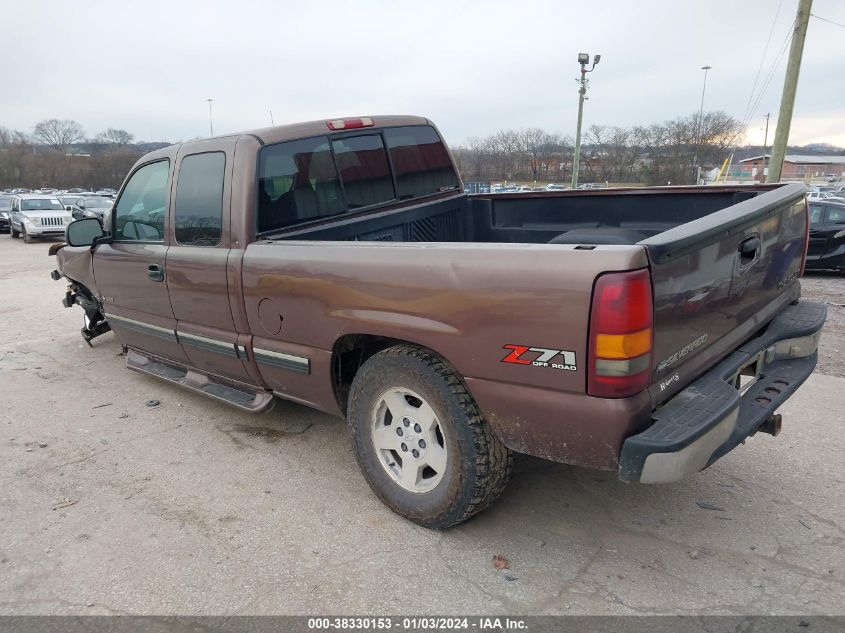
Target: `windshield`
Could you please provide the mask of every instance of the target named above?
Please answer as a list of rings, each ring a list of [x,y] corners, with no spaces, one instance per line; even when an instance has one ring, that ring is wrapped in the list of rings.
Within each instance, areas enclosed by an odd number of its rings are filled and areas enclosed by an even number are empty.
[[[57,199],[43,198],[38,198],[34,199],[25,199],[21,201],[21,211],[46,210],[62,210],[63,208],[62,204]]]

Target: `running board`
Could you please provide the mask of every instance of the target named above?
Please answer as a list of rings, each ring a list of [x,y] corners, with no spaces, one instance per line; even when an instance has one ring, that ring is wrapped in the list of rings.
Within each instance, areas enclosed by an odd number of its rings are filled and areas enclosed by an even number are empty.
[[[262,413],[271,409],[275,403],[273,394],[266,391],[253,389],[244,385],[226,381],[215,376],[210,376],[194,369],[190,369],[149,357],[129,348],[126,357],[126,364],[129,369],[149,375],[228,404],[249,413]]]

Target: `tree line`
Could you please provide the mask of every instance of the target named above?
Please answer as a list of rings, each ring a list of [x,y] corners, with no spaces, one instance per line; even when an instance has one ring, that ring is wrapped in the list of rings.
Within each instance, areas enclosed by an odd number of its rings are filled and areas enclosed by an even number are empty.
[[[584,132],[578,181],[638,182],[648,184],[685,184],[695,182],[698,167],[720,166],[744,130],[741,123],[724,112],[717,111],[687,116],[653,125],[628,127],[593,125]],[[133,135],[125,130],[110,128],[88,139],[80,123],[70,120],[48,119],[35,125],[31,134],[0,127],[0,188],[19,187],[118,187],[133,164],[141,155],[166,143],[147,144],[135,143]],[[470,138],[463,144],[451,148],[463,180],[468,181],[520,181],[567,182],[571,181],[574,146],[573,137],[532,128],[502,130],[488,136]]]
[[[134,136],[125,130],[110,128],[97,134],[92,138],[87,137],[83,128],[78,122],[70,120],[49,119],[36,124],[30,134],[0,126],[0,188],[22,187],[29,188],[51,187],[58,188],[81,187],[96,189],[107,187],[117,188],[122,182],[126,174],[139,157],[154,147],[161,147],[167,143],[139,144],[134,142]]]
[[[744,131],[741,122],[721,111],[683,117],[657,124],[629,127],[592,125],[583,133],[579,177],[579,182],[596,181],[655,184],[687,184],[696,182],[699,166],[703,169],[721,165]],[[572,174],[574,146],[572,137],[535,128],[502,130],[485,137],[471,137],[463,144],[451,148],[464,181],[517,181],[570,182]]]

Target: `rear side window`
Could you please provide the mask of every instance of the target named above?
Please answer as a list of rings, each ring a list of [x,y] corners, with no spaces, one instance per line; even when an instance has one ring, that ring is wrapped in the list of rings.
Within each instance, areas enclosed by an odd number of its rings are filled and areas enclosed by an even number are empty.
[[[832,206],[828,206],[828,210],[827,221],[830,223],[841,223],[845,222],[845,209],[836,208]]]
[[[387,156],[380,133],[360,136],[346,137],[332,141],[334,151],[347,202],[350,209],[365,207],[393,200],[395,195]]]
[[[810,221],[811,225],[816,225],[821,223],[822,215],[822,210],[823,210],[821,205],[810,205],[809,209],[810,215]]]
[[[220,243],[222,224],[223,189],[225,162],[225,155],[221,151],[187,156],[180,162],[175,203],[175,236],[178,243],[183,245],[214,246]]]
[[[397,193],[400,200],[429,195],[457,187],[458,181],[447,150],[434,129],[429,126],[410,126],[384,129],[384,134],[397,182]]]
[[[318,137],[277,144],[263,148],[259,160],[259,232],[269,231],[316,219],[327,217],[344,212],[346,208],[327,137]]]

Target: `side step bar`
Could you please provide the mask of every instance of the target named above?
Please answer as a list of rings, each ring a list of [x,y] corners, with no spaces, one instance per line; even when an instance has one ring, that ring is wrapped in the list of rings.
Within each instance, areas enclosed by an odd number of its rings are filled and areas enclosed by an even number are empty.
[[[226,381],[218,377],[207,375],[194,369],[190,369],[149,357],[133,349],[127,349],[126,364],[129,369],[152,376],[228,404],[249,413],[262,413],[272,409],[275,403],[273,394],[263,390],[257,390],[235,382]]]

